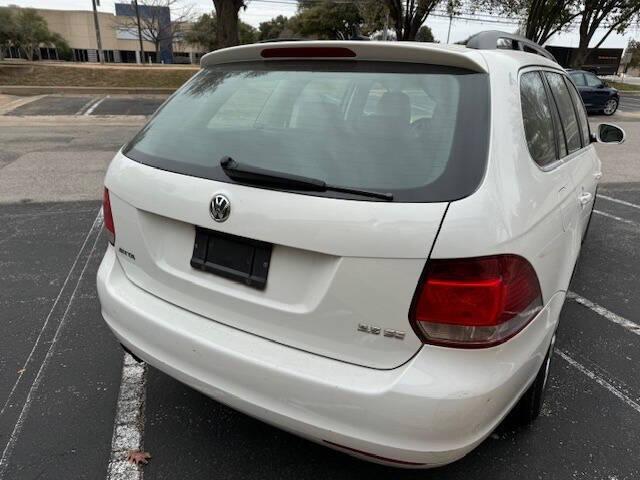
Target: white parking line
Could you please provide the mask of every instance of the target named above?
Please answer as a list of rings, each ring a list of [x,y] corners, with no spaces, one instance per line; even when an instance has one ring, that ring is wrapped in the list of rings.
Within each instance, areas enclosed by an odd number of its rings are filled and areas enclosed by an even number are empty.
[[[46,97],[48,95],[34,95],[36,96],[25,97],[21,97],[0,107],[0,115],[3,115],[12,111],[20,107],[39,100]]]
[[[617,388],[599,375],[578,362],[564,352],[556,349],[556,353],[572,366],[591,379],[606,389],[636,411],[638,413],[640,413],[640,405]]]
[[[23,368],[24,370],[28,366],[36,349],[40,343],[42,335],[47,326],[50,319],[63,293],[68,282],[89,239],[93,233],[101,227],[102,223],[102,209],[96,217],[92,226],[86,236],[82,245],[79,250],[69,271],[51,308],[47,315],[39,333],[27,358],[24,363]],[[4,413],[22,377],[23,373],[19,373],[13,386],[3,406],[0,410],[0,416]]]
[[[594,208],[593,213],[622,222],[636,227],[640,227],[640,224],[637,223],[631,220],[630,220],[610,214],[596,209],[595,210]]]
[[[101,99],[99,98],[92,98],[86,102],[75,114],[75,115],[79,116],[84,114],[85,111],[89,108],[95,103]]]
[[[597,304],[573,292],[567,292],[567,298],[572,299],[578,303],[590,309],[601,316],[610,321],[621,326],[632,333],[640,336],[640,325],[632,321],[620,316]]]
[[[100,238],[99,233],[95,239],[71,294],[69,298],[59,324],[51,341],[44,358],[39,368],[33,383],[29,389],[25,402],[11,434],[0,458],[0,480],[4,479],[4,474],[8,465],[8,460],[12,453],[35,395],[43,378],[43,374],[46,367],[50,361],[62,327],[77,293],[78,287],[83,279],[88,265],[95,251],[97,243]],[[57,298],[48,315],[25,365],[28,365],[30,359],[36,347],[40,343],[41,336],[67,283],[90,236],[102,227],[103,216],[101,210],[96,217],[92,226],[80,250]],[[2,411],[4,411],[22,375],[20,373],[14,385]]]
[[[112,439],[111,455],[107,475],[107,480],[141,480],[143,475],[141,467],[127,462],[127,454],[128,450],[142,450],[143,446],[144,414],[144,406],[146,371],[146,364],[136,362],[131,355],[125,353],[123,363],[122,375]]]
[[[83,116],[90,116],[101,103],[105,100],[111,96],[108,95],[99,99],[94,103],[84,112]]]
[[[598,194],[598,198],[602,198],[609,201],[617,203],[634,208],[639,209],[640,209],[640,205],[639,205],[629,202],[611,197],[602,194]]]

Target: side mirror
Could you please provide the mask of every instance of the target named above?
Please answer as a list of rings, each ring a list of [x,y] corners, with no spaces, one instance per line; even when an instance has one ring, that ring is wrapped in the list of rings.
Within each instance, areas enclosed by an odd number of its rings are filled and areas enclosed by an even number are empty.
[[[597,87],[598,89],[602,89],[605,88],[606,84],[604,82],[600,83]]]
[[[597,131],[595,135],[595,140],[600,143],[619,144],[623,143],[625,141],[626,135],[623,129],[615,125],[603,123],[598,125]]]

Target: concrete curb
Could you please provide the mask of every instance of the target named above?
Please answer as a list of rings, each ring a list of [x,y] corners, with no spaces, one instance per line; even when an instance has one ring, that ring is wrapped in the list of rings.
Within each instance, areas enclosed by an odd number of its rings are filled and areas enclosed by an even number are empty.
[[[156,94],[165,95],[172,94],[177,88],[118,87],[93,87],[71,86],[10,86],[0,85],[0,94],[15,95],[22,95],[26,96],[31,95],[54,94],[136,94],[140,95],[145,94]]]

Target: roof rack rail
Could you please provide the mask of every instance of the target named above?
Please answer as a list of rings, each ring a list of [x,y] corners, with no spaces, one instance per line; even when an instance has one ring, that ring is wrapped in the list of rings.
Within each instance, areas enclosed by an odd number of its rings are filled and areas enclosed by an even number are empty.
[[[481,32],[470,37],[466,42],[466,46],[469,48],[484,50],[502,49],[523,51],[540,55],[552,61],[557,63],[556,59],[548,50],[536,43],[522,36],[501,31],[495,30]]]

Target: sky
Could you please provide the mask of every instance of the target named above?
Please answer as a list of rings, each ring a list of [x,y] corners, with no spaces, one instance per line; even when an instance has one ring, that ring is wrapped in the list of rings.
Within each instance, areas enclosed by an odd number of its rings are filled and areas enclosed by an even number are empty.
[[[296,0],[250,0],[247,10],[240,13],[241,19],[246,22],[256,27],[262,22],[266,21],[278,15],[290,16],[296,13]],[[493,17],[493,22],[471,21],[463,19],[454,19],[451,30],[450,41],[455,42],[466,39],[471,35],[483,30],[497,29],[514,32],[517,27],[507,19],[500,19]],[[0,6],[13,5],[38,8],[80,10],[90,10],[92,6],[91,0],[0,0]],[[625,47],[631,38],[640,39],[640,29],[637,25],[632,27],[623,35],[611,34],[602,46],[620,48]],[[426,24],[432,29],[435,38],[442,43],[446,42],[449,24],[449,19],[431,15],[427,20]],[[578,40],[577,31],[556,35],[547,43],[550,45],[577,46]],[[182,4],[193,6],[194,11],[200,13],[210,12],[213,8],[213,2],[209,0],[183,0]],[[99,11],[114,13],[114,0],[100,0]],[[592,46],[600,39],[604,32],[600,29],[592,41]],[[504,21],[508,23],[495,23]]]

